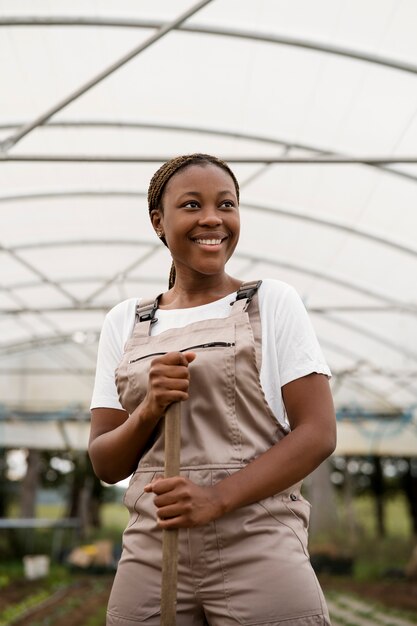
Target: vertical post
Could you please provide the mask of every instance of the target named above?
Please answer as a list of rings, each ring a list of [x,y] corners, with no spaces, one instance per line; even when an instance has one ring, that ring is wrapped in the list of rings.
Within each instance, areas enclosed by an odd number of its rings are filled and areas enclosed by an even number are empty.
[[[163,529],[163,538],[162,571],[161,604],[161,615],[160,626],[176,626],[177,581],[178,549],[178,529]],[[179,475],[180,467],[180,434],[181,424],[180,403],[178,402],[171,405],[168,409],[165,418],[165,477],[171,477]]]

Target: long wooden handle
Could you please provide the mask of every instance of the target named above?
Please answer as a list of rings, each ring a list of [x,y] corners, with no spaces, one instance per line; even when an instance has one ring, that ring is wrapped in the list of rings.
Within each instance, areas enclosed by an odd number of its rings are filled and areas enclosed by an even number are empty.
[[[162,575],[161,598],[161,613],[160,626],[176,626],[177,579],[178,549],[178,529],[172,529],[168,530],[164,529],[163,534]],[[181,418],[180,403],[178,402],[170,406],[165,417],[165,477],[170,477],[179,475],[180,467],[180,446]]]

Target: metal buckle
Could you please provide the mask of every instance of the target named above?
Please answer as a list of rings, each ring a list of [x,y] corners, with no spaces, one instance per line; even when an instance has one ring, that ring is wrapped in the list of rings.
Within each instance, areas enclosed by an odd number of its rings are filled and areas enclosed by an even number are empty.
[[[138,313],[136,314],[137,322],[144,322],[151,321],[151,323],[156,322],[156,318],[154,319],[157,310],[159,305],[159,300],[160,296],[158,296],[153,303],[151,308],[147,307],[142,313]]]
[[[247,299],[248,303],[249,304],[253,297],[256,293],[260,286],[263,280],[259,280],[254,286],[250,287],[245,287],[241,288],[238,290],[235,302],[242,299]]]

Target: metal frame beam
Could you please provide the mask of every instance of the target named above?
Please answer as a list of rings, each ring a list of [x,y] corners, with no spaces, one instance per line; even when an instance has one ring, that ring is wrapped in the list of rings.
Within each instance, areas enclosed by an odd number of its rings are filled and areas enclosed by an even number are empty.
[[[171,30],[179,30],[183,32],[250,40],[265,43],[295,47],[338,56],[378,65],[408,73],[417,74],[417,65],[399,60],[386,56],[374,54],[342,46],[338,46],[315,40],[275,33],[261,33],[256,31],[209,26],[195,23],[191,25],[183,24],[174,26]],[[165,25],[161,20],[84,17],[42,17],[36,16],[13,16],[0,19],[0,26],[12,26],[16,27],[23,26],[84,26],[159,29]]]
[[[272,215],[275,216],[279,215],[288,218],[302,221],[344,232],[394,249],[401,252],[412,256],[417,257],[417,248],[413,248],[395,240],[384,237],[378,233],[371,230],[357,227],[341,220],[337,220],[315,214],[308,213],[297,209],[292,209],[280,206],[271,207],[264,205],[242,202],[239,208]]]
[[[93,299],[99,295],[108,288],[119,280],[123,280],[131,271],[150,258],[157,252],[160,250],[160,244],[158,243],[152,246],[146,253],[142,255],[123,269],[117,272],[103,283],[100,287],[96,289],[86,298],[81,301],[81,305],[85,305],[93,301]]]
[[[0,308],[0,315],[13,317],[18,315],[44,313],[81,312],[97,312],[104,313],[114,306],[113,301],[106,304],[85,305],[81,304],[76,307],[58,306],[46,306],[41,309],[28,307],[12,309],[8,308]],[[311,306],[307,308],[311,313],[326,314],[330,312],[353,313],[382,313],[393,312],[408,313],[402,306],[396,305],[375,306],[365,305],[359,305],[355,306],[347,305],[326,305],[324,306]],[[158,278],[143,280],[140,278],[129,279],[129,282],[142,284],[145,283],[151,284],[160,283],[167,283],[166,278]],[[40,283],[33,283],[29,286],[36,287]],[[65,282],[75,282],[69,279]],[[90,280],[82,282],[92,282],[92,278]]]
[[[69,342],[73,343],[72,334],[62,334],[61,338],[56,336],[52,337],[45,336],[32,341],[18,342],[11,344],[0,351],[0,357],[25,351],[64,344]],[[369,395],[383,401],[388,406],[395,406],[379,391],[373,389],[368,385],[364,385],[358,382],[345,378],[343,382],[352,386],[352,385]],[[92,374],[94,370],[86,370],[86,368],[80,368],[77,366],[73,369],[67,369],[64,373],[62,370],[55,374],[84,376]],[[341,351],[346,350],[343,345],[337,346],[330,344],[324,340],[320,339],[321,345],[326,345],[331,346],[340,354]],[[407,390],[411,395],[416,396],[416,392]],[[395,385],[399,386],[398,382],[392,381]],[[352,352],[349,350],[349,356],[352,357]],[[387,372],[386,377],[391,380]]]
[[[417,353],[405,346],[402,346],[385,336],[381,336],[368,328],[365,328],[345,319],[338,318],[331,314],[327,314],[322,317],[328,322],[338,325],[355,333],[363,336],[374,341],[379,344],[384,346],[412,360],[417,362]]]
[[[246,210],[250,210],[275,216],[282,216],[341,231],[394,249],[417,258],[417,249],[390,238],[385,237],[374,231],[357,227],[341,220],[337,220],[300,210],[276,205],[272,207],[267,205],[242,202],[240,208]],[[147,193],[140,191],[128,191],[112,189],[108,190],[85,190],[45,192],[7,196],[0,196],[0,204],[12,201],[30,201],[42,199],[53,199],[71,197],[106,197],[135,198],[141,199],[147,197]],[[10,250],[16,250],[17,246],[8,248]]]
[[[367,368],[388,381],[393,383],[399,390],[403,391],[404,381],[399,380],[402,376],[411,379],[406,383],[409,387],[415,383],[415,378],[413,375],[413,370],[399,372],[397,377],[392,370],[379,368],[369,360],[367,354],[365,359],[358,352],[346,347],[344,343],[336,343],[327,339],[324,337],[320,337],[320,345],[327,351],[335,352],[338,356],[342,355],[353,360],[353,366],[347,370],[336,375],[333,369],[334,380],[332,388],[334,394],[336,394],[340,385],[344,382],[345,376],[350,381],[357,376],[361,376],[363,381],[363,373],[358,371],[363,367]],[[385,398],[379,390],[374,390],[370,389],[368,382],[364,383],[355,382],[355,384],[363,388],[364,391],[370,391],[373,396],[381,398]],[[417,389],[409,389],[405,389],[413,398],[417,399]]]
[[[32,273],[39,277],[41,281],[44,285],[46,284],[52,287],[67,299],[69,299],[75,306],[79,303],[75,296],[62,287],[61,284],[54,281],[49,278],[46,274],[42,272],[30,263],[18,255],[14,249],[10,247],[5,247],[0,242],[0,252],[3,252],[7,254],[16,262],[24,267]]]
[[[0,347],[0,358],[6,356],[41,348],[57,346],[57,345],[68,344],[80,347],[80,344],[74,341],[73,337],[76,331],[73,330],[71,333],[61,333],[53,335],[38,336],[32,339],[13,342],[4,345]],[[83,329],[82,332],[88,332],[91,336],[95,335],[98,339],[99,331],[96,329],[91,329],[87,330]]]
[[[369,165],[373,166],[391,164],[417,164],[417,156],[367,155],[359,157],[320,155],[314,157],[262,156],[252,156],[220,155],[222,159],[230,163],[241,164],[283,164],[296,165],[300,164],[333,165]],[[174,154],[163,154],[156,156],[131,155],[127,156],[119,155],[91,155],[76,154],[72,155],[58,154],[9,154],[4,152],[0,154],[0,162],[25,162],[48,163],[107,163],[112,164],[124,163],[128,164],[149,163],[163,163],[172,158]]]
[[[101,72],[89,80],[65,98],[36,118],[32,121],[27,123],[16,132],[0,143],[0,149],[6,151],[13,147],[33,130],[39,126],[45,124],[50,118],[76,100],[81,96],[142,52],[150,47],[174,29],[178,28],[187,20],[211,2],[213,0],[201,0],[184,12],[177,18],[167,23],[162,21],[156,28],[159,30],[133,49]]]
[[[226,129],[212,128],[174,124],[168,124],[148,122],[98,121],[66,121],[58,122],[52,121],[42,128],[106,128],[117,129],[121,128],[134,129],[148,129],[175,132],[194,133],[205,134],[211,136],[218,136],[251,141],[282,147],[287,151],[295,149],[324,155],[347,156],[330,150],[325,150],[318,146],[285,140],[286,139],[273,138],[262,135],[237,131],[231,131]],[[370,166],[392,175],[414,181],[417,181],[417,176],[391,168],[381,164],[369,164]],[[22,125],[23,122],[0,124],[0,130],[5,129],[13,129]],[[260,174],[256,172],[256,177]],[[251,181],[245,181],[246,184]]]
[[[401,310],[417,315],[417,303],[411,303],[400,301],[378,290],[371,286],[361,285],[358,283],[347,280],[307,266],[291,263],[285,260],[276,259],[244,252],[235,252],[234,258],[239,259],[243,259],[253,264],[261,263],[275,267],[283,268],[331,283],[367,296],[385,304],[394,306]],[[126,245],[134,246],[141,245],[150,245],[150,242],[145,240],[106,240],[101,241],[95,240],[88,240],[47,242],[36,244],[26,244],[26,247],[39,248],[59,246]],[[126,280],[133,282],[137,280],[142,282],[141,279],[133,279],[125,276]],[[143,282],[147,282],[145,278]]]

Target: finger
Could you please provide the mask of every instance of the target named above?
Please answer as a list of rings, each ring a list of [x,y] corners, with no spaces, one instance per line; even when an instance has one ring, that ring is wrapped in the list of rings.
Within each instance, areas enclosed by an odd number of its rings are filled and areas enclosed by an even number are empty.
[[[177,528],[186,527],[186,523],[184,518],[182,518],[184,517],[180,515],[178,516],[167,519],[163,519],[157,518],[157,524],[159,528],[164,529],[173,529]]]
[[[160,365],[155,368],[155,373],[168,378],[173,379],[189,379],[189,373],[188,368],[182,365],[178,365],[162,366]]]
[[[188,360],[184,353],[180,352],[169,352],[157,358],[153,361],[164,363],[170,365],[177,365],[188,366]]]
[[[144,491],[148,492],[152,492],[158,495],[172,491],[178,484],[178,477],[168,478],[161,478],[159,477],[154,479],[144,487]]]
[[[185,512],[183,508],[179,503],[176,502],[172,504],[159,509],[158,508],[157,515],[158,519],[165,520],[172,519],[179,516],[184,515]]]
[[[155,391],[159,390],[163,392],[168,391],[188,391],[189,384],[189,380],[185,378],[178,378],[156,377],[152,377],[152,384]]]

